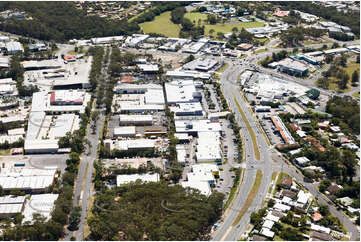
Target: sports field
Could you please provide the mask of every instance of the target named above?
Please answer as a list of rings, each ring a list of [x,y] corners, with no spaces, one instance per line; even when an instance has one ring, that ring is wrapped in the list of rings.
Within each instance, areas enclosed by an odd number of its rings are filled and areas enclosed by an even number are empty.
[[[180,29],[181,29],[180,25],[177,25],[170,21],[170,11],[167,11],[158,16],[155,17],[153,21],[142,23],[141,22],[140,27],[143,29],[144,33],[156,33],[161,34],[167,37],[178,37]]]

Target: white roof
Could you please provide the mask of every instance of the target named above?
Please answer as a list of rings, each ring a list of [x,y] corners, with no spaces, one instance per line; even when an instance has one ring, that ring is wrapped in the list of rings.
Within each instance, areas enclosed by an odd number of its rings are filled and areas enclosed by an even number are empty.
[[[198,132],[198,140],[196,156],[198,162],[211,161],[218,161],[222,159],[222,152],[220,146],[220,133],[218,132]]]
[[[21,43],[20,42],[12,41],[11,42],[7,42],[6,44],[6,48],[8,52],[23,51],[23,48]]]
[[[283,204],[281,203],[277,203],[274,205],[274,209],[278,210],[283,212],[288,211],[292,208],[291,207]]]
[[[298,200],[297,198],[297,203],[304,204],[306,204],[311,195],[308,193],[306,193],[302,190],[300,190],[297,196]]]
[[[27,196],[13,196],[10,195],[6,196],[0,197],[0,214],[10,214],[21,213],[26,197]]]
[[[189,138],[188,134],[184,133],[175,133],[174,136],[180,140],[188,140]]]
[[[331,230],[332,229],[328,228],[318,225],[311,223],[311,230],[314,230],[320,232],[324,232],[328,234],[329,234]]]
[[[43,140],[39,139],[25,139],[24,147],[25,151],[30,150],[52,150],[57,149],[59,148],[58,141],[59,140],[51,139],[47,139]]]
[[[219,171],[219,167],[215,164],[194,164],[193,166],[192,164],[192,169],[194,173],[215,172]]]
[[[274,223],[273,221],[269,220],[265,220],[262,226],[264,228],[272,229],[271,228],[273,227]]]
[[[260,232],[261,234],[267,237],[272,238],[273,238],[275,233],[267,228],[262,228]]]
[[[222,129],[219,122],[212,122],[207,119],[203,119],[205,120],[175,120],[176,132],[179,133],[199,132],[209,132],[207,131],[216,132],[220,132]]]
[[[57,199],[59,195],[60,194],[41,194],[37,195],[32,195],[29,201],[25,206],[25,209],[23,214],[24,216],[23,223],[27,221],[32,222],[34,213],[39,213],[47,219],[48,221],[51,217],[51,212],[52,212],[54,208],[54,204]]]
[[[155,146],[156,140],[152,139],[133,139],[131,140],[114,140],[116,141],[108,140],[104,141],[106,142],[110,142],[111,146],[111,149],[117,149],[122,150],[135,149],[150,148],[154,148]]]
[[[177,115],[185,113],[191,113],[202,112],[203,110],[202,106],[200,102],[193,102],[191,103],[180,103],[175,106],[171,106],[170,109],[173,112]]]
[[[275,216],[270,213],[268,213],[265,219],[266,221],[270,221],[277,222],[281,219],[279,217]]]
[[[0,135],[0,144],[2,144],[6,142],[6,141],[10,144],[18,141],[18,140],[23,138],[23,136],[21,135]]]
[[[191,173],[187,173],[187,177],[188,181],[192,182],[195,181],[211,182],[215,180],[214,175],[213,176],[212,172],[197,172],[199,173],[189,172]]]
[[[26,119],[26,115],[17,115],[13,116],[5,117],[0,118],[0,121],[4,124],[14,122],[20,121],[24,121]]]
[[[211,195],[211,190],[210,186],[208,182],[200,181],[183,181],[185,182],[181,182],[182,187],[185,187],[183,188],[189,187],[194,189],[198,189],[201,193],[202,194],[207,196]]]
[[[197,100],[194,95],[197,92],[193,80],[184,80],[180,81],[173,81],[165,84],[165,88],[166,92],[167,100],[168,103],[178,103],[193,102],[197,101]]]
[[[161,105],[165,104],[164,96],[163,91],[162,89],[148,89],[148,90],[144,95],[144,103],[147,104],[161,104]]]
[[[122,122],[152,122],[153,120],[153,116],[151,115],[119,115],[119,121]]]
[[[117,175],[116,181],[118,186],[132,182],[136,182],[139,178],[142,182],[158,182],[159,180],[159,174],[157,173],[153,173],[155,174],[140,174],[122,175]]]
[[[304,164],[310,162],[310,160],[306,157],[300,157],[296,158],[296,161],[300,164]]]
[[[120,126],[122,127],[118,127],[114,128],[114,135],[120,136],[123,135],[135,135],[136,131],[135,130],[135,126]]]
[[[185,163],[186,155],[186,151],[184,145],[176,145],[177,159],[179,163]]]
[[[25,133],[25,129],[23,128],[18,128],[14,129],[8,130],[8,135],[24,135]]]
[[[139,64],[137,65],[140,70],[144,72],[155,72],[159,70],[158,65],[154,64]]]

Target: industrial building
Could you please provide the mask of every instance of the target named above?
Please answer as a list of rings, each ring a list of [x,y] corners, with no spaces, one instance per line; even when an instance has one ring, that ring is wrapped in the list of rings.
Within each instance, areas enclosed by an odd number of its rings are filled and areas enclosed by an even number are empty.
[[[211,78],[211,74],[197,71],[183,70],[177,69],[179,70],[167,71],[166,73],[166,77],[172,80],[180,80],[178,79],[185,80],[198,80],[196,79],[203,80],[208,80]]]
[[[132,36],[128,36],[125,40],[125,46],[130,47],[134,47],[138,46],[138,45],[143,43],[145,40],[149,38],[149,35],[137,34],[133,34]]]
[[[199,163],[208,162],[212,162],[221,163],[222,161],[222,153],[220,145],[221,144],[220,139],[220,133],[218,132],[198,132],[196,158]]]
[[[104,145],[108,151],[110,151],[114,149],[123,150],[139,150],[150,149],[155,148],[157,140],[151,139],[139,139],[119,140],[112,140],[106,139],[108,140],[104,140]]]
[[[10,217],[16,215],[16,214],[20,214],[23,212],[24,208],[25,200],[26,200],[26,196],[18,196],[6,195],[8,196],[4,196],[0,197],[0,218]]]
[[[119,115],[119,124],[120,126],[129,125],[141,126],[152,125],[153,121],[153,119],[152,115]]]
[[[181,186],[185,188],[190,188],[199,190],[201,194],[202,194],[208,197],[209,196],[210,196],[212,192],[211,189],[210,184],[206,181],[183,181],[185,182],[181,182]]]
[[[114,128],[114,132],[113,135],[115,137],[135,137],[136,135],[136,133],[135,126],[121,126],[123,127],[118,127]]]
[[[195,54],[199,52],[204,46],[205,48],[206,42],[192,42],[188,44],[183,45],[182,52],[186,53]]]
[[[143,182],[159,182],[160,177],[158,173],[154,173],[152,174],[140,174],[122,175],[117,175],[116,180],[117,186],[124,185],[122,184],[127,184],[131,182],[137,182],[135,181],[140,180]]]
[[[111,44],[117,42],[123,41],[126,38],[123,36],[112,36],[108,37],[105,37],[91,38],[91,43],[94,45]]]
[[[290,58],[286,58],[276,63],[279,69],[279,70],[288,74],[298,76],[303,76],[307,74],[309,69],[306,65],[301,62],[294,60],[293,60]]]
[[[165,87],[167,102],[169,104],[184,103],[197,102],[201,101],[202,97],[201,93],[200,92],[196,90],[196,87],[194,81],[190,80],[180,80],[178,81],[174,81],[167,83],[165,83]]]
[[[199,58],[197,59],[196,59],[183,65],[182,68],[184,70],[189,70],[206,71],[204,72],[209,71],[213,68],[218,64],[218,61],[213,59],[207,58]]]
[[[154,64],[138,64],[137,66],[140,70],[142,72],[146,74],[153,74],[158,73],[159,69],[158,65]]]
[[[2,168],[0,172],[0,186],[6,191],[10,191],[14,189],[19,189],[19,190],[31,193],[39,193],[44,192],[47,188],[53,184],[55,177],[56,173],[56,169],[46,169],[24,168]]]
[[[66,90],[56,90],[58,91],[46,92],[39,92],[33,93],[32,103],[32,107],[31,112],[45,112],[48,114],[76,113],[84,113],[87,104],[90,100],[90,94],[84,91]]]
[[[36,194],[38,195],[33,195],[31,196],[29,201],[26,203],[25,208],[23,213],[24,217],[22,221],[23,223],[28,222],[32,223],[33,219],[33,213],[37,213],[43,216],[47,222],[51,218],[51,214],[55,206],[55,202],[60,194]]]
[[[20,53],[24,51],[23,47],[21,43],[16,41],[9,41],[11,42],[7,42],[5,46],[7,53],[11,55],[13,54]]]
[[[195,102],[193,103],[179,103],[174,106],[171,106],[170,109],[176,116],[202,116],[203,114],[203,110],[202,106],[200,102]]]
[[[199,132],[221,132],[222,130],[221,126],[219,122],[211,122],[211,121],[207,119],[204,119],[200,120],[175,120],[175,125],[177,134],[178,133],[186,133],[193,136],[197,136]]]

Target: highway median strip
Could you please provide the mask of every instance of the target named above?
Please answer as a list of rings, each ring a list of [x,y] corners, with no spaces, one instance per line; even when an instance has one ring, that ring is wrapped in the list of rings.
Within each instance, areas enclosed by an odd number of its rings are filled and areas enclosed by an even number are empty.
[[[256,136],[248,120],[236,98],[234,94],[232,94],[234,98],[234,100],[241,115],[245,123],[252,140],[252,142],[254,149],[255,158],[256,160],[260,160],[260,152],[257,144],[256,137]]]
[[[253,185],[243,206],[233,224],[232,225],[232,226],[236,226],[247,211],[253,202],[258,193],[258,192],[262,179],[263,176],[262,171],[258,170],[257,171],[257,172],[255,180]]]
[[[235,180],[235,181],[233,185],[228,198],[225,204],[224,209],[227,210],[227,208],[231,205],[236,194],[238,194],[239,190],[239,187],[241,183],[242,185],[243,175],[243,170],[242,168],[238,168],[240,169],[235,172],[238,172],[238,174],[236,174],[236,178],[238,177],[238,179],[233,179]]]

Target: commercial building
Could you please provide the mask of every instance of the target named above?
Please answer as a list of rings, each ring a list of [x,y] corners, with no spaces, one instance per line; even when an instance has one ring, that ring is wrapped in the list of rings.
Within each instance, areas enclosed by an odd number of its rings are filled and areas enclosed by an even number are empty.
[[[207,119],[204,119],[200,120],[175,120],[175,125],[177,134],[178,133],[186,133],[193,136],[197,136],[199,132],[221,132],[222,130],[221,126],[219,122],[211,122],[211,121]]]
[[[26,196],[18,196],[6,195],[8,196],[4,196],[0,197],[0,218],[9,217],[18,214],[22,213],[23,209],[24,209],[24,205],[26,198]]]
[[[122,175],[117,175],[116,180],[117,186],[124,185],[122,184],[127,184],[131,182],[137,182],[135,181],[140,180],[143,182],[159,182],[160,177],[158,173],[153,173],[155,174],[140,174]]]
[[[130,47],[134,47],[138,46],[138,45],[143,43],[145,40],[149,38],[149,35],[137,34],[133,34],[132,36],[128,36],[125,40],[125,46]]]
[[[33,94],[32,103],[32,107],[31,112],[45,112],[48,114],[76,113],[84,113],[87,104],[90,100],[90,94],[83,91],[69,90],[57,90],[59,91],[45,92],[37,92]]]
[[[201,163],[204,162],[214,162],[221,163],[222,161],[222,152],[220,146],[220,133],[218,132],[198,132],[197,149],[196,155],[197,161]]]
[[[110,44],[117,42],[123,41],[126,38],[123,36],[112,36],[108,37],[105,37],[91,38],[91,42],[93,45]]]
[[[182,52],[186,53],[195,54],[199,52],[207,43],[205,42],[192,42],[189,44],[185,44],[182,49]]]
[[[294,144],[296,143],[290,132],[289,132],[287,128],[284,124],[283,121],[278,117],[280,116],[271,115],[270,117],[273,123],[280,134],[282,138],[286,144]]]
[[[29,201],[26,203],[25,208],[23,213],[24,217],[22,221],[23,223],[28,222],[32,223],[33,219],[33,213],[37,213],[45,217],[46,221],[50,219],[51,218],[51,214],[55,206],[55,202],[60,194],[39,194],[37,195],[33,195],[31,196]]]
[[[143,126],[148,125],[152,125],[153,121],[153,116],[151,115],[119,115],[119,125],[121,126],[128,125]]]
[[[185,103],[193,102],[197,102],[201,101],[202,97],[201,93],[200,92],[196,90],[196,87],[194,81],[190,80],[181,80],[179,81],[173,81],[165,84],[165,88],[167,101],[168,104]]]
[[[179,163],[184,165],[186,162],[186,153],[185,146],[183,145],[176,145],[177,159],[177,160]]]
[[[44,192],[47,188],[53,184],[55,177],[56,173],[56,169],[46,169],[24,168],[3,168],[0,172],[0,186],[6,191],[10,191],[14,189],[18,189],[26,192],[37,193]]]
[[[199,116],[203,115],[203,110],[202,106],[200,102],[195,102],[193,103],[179,103],[174,106],[171,106],[170,109],[176,116]]]
[[[243,44],[238,45],[236,48],[240,50],[247,51],[253,48],[253,45],[245,43],[241,43]]]
[[[270,112],[271,110],[271,106],[259,106],[259,105],[255,107],[255,112]]]
[[[154,64],[138,64],[137,66],[140,70],[142,72],[147,74],[151,74],[158,73],[159,69],[158,65]]]
[[[155,148],[157,140],[151,139],[142,139],[122,140],[111,140],[107,139],[109,140],[104,140],[104,144],[106,148],[110,151],[114,149],[123,150],[141,150]]]
[[[304,64],[298,61],[294,60],[291,59],[291,58],[287,58],[278,62],[277,66],[278,66],[280,71],[287,73],[291,75],[299,76],[303,76],[307,74],[308,70],[308,67]]]
[[[209,183],[205,181],[183,181],[185,182],[181,182],[181,186],[185,188],[190,188],[199,190],[201,194],[202,194],[208,197],[209,196],[211,195],[211,188]]]
[[[13,54],[20,53],[24,51],[22,44],[19,42],[13,41],[9,41],[11,42],[7,42],[5,46],[7,47],[5,47],[6,49],[8,54],[12,55]]]
[[[306,157],[299,157],[295,159],[299,165],[305,165],[311,161]]]
[[[210,74],[203,72],[186,70],[182,70],[178,69],[178,70],[171,71],[167,71],[166,73],[166,77],[173,80],[180,80],[178,79],[187,80],[198,80],[196,79],[203,80],[208,80],[211,78],[211,74]]]
[[[215,67],[218,63],[218,61],[213,59],[207,58],[199,58],[197,59],[196,59],[183,65],[182,68],[184,70],[191,70],[204,71],[208,71]]]

